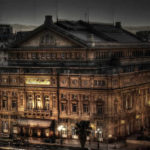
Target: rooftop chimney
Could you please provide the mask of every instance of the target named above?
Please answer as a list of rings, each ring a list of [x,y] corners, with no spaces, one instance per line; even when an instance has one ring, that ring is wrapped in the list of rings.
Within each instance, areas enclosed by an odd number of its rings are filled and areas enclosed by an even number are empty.
[[[45,16],[45,20],[44,23],[45,25],[49,25],[53,24],[52,16]]]
[[[115,25],[116,28],[121,28],[121,22],[116,22]]]

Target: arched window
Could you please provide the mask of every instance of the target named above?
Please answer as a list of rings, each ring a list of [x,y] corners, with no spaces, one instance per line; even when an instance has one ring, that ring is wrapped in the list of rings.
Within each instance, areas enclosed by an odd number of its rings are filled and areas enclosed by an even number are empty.
[[[49,103],[50,99],[49,96],[45,95],[47,96],[44,96],[44,108],[47,110],[49,110],[49,106],[51,105],[49,105],[50,101]]]
[[[72,113],[77,113],[78,111],[78,105],[77,101],[72,101]]]
[[[2,99],[2,107],[3,109],[7,109],[8,107],[8,97],[7,96],[3,96]]]
[[[98,99],[96,106],[97,110],[97,114],[100,115],[104,114],[104,101],[100,99],[99,101]]]
[[[83,113],[89,113],[89,103],[86,99],[84,102],[83,100]]]
[[[29,110],[33,109],[33,96],[32,95],[28,95],[27,98],[27,109]]]
[[[17,109],[17,105],[18,97],[16,92],[12,92],[12,109]]]
[[[8,133],[8,122],[4,121],[2,123],[3,133]]]
[[[61,112],[66,112],[67,110],[67,101],[61,101]]]
[[[133,100],[131,95],[128,95],[126,102],[127,100],[126,104],[127,102],[127,109],[132,109],[133,105]]]
[[[128,109],[126,110],[131,109],[133,108],[133,97],[130,95],[124,95],[123,100],[123,105],[124,109]]]
[[[36,98],[36,109],[38,109],[38,110],[42,108],[41,98],[40,95],[37,95]]]
[[[2,109],[3,109],[7,110],[8,108],[8,92],[6,91],[2,91],[2,98],[1,96],[2,100],[2,105],[1,103],[2,107],[1,105]]]

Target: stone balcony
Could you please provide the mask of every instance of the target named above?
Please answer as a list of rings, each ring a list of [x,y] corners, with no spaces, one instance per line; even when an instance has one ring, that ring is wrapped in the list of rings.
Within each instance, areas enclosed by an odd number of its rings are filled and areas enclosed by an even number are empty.
[[[40,110],[34,109],[32,110],[25,110],[23,116],[29,118],[33,118],[44,119],[48,119],[52,117],[53,115],[52,110]]]

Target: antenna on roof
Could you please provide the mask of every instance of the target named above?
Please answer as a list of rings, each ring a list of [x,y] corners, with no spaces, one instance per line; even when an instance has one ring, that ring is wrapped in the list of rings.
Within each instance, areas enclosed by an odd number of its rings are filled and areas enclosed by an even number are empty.
[[[116,19],[115,10],[114,5],[115,7],[115,0],[114,3],[112,5],[112,11],[113,23],[114,27],[115,25]]]
[[[85,19],[85,22],[89,23],[89,8],[87,8],[84,15]]]
[[[113,11],[113,25],[115,25],[115,16]]]
[[[87,11],[88,17],[87,15],[88,19],[88,23],[89,23],[90,15],[89,7],[88,7]]]
[[[56,0],[56,22],[58,22],[58,0]]]

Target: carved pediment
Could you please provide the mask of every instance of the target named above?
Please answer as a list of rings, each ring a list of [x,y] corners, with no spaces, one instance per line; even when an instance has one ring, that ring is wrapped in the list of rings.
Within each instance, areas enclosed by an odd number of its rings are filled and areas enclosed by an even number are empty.
[[[43,31],[38,33],[31,37],[21,44],[21,47],[75,47],[76,45],[70,40],[66,38],[61,36],[62,35],[57,35],[59,34],[52,32],[54,31],[45,30]]]

